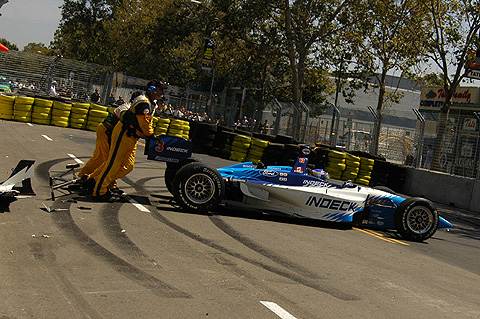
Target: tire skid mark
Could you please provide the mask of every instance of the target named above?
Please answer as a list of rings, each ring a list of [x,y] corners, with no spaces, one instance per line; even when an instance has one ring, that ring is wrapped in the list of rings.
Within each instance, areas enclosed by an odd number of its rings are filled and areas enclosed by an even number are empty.
[[[190,238],[214,249],[231,256],[280,276],[329,295],[341,300],[350,301],[361,300],[358,297],[341,291],[336,288],[323,286],[317,283],[317,281],[307,279],[302,276],[262,262],[242,255],[242,254],[234,252],[212,241],[190,231],[174,223],[169,220],[156,210],[152,214],[152,216],[174,230]]]
[[[137,268],[130,263],[124,260],[112,253],[96,242],[83,232],[75,223],[68,210],[67,212],[58,212],[51,216],[58,227],[76,239],[89,253],[106,261],[114,270],[144,287],[151,290],[154,293],[162,297],[175,298],[191,298],[188,294],[179,290],[176,288]]]
[[[139,262],[143,264],[147,267],[161,269],[162,267],[157,264],[155,260],[146,254],[124,233],[119,221],[118,211],[123,204],[121,203],[113,203],[113,210],[106,206],[101,210],[99,217],[102,230],[106,237],[110,239],[113,244],[126,253],[135,260],[136,263]]]
[[[58,290],[65,294],[65,298],[71,303],[75,303],[78,307],[74,309],[81,312],[84,317],[95,319],[101,319],[102,317],[89,303],[86,299],[67,278],[62,269],[57,262],[55,254],[50,249],[46,249],[40,242],[34,242],[30,244],[31,252],[35,259],[43,264],[46,270],[54,280],[60,284],[65,289],[60,289]]]
[[[85,233],[77,226],[70,213],[70,208],[66,211],[59,211],[51,215],[53,220],[61,230],[65,231],[69,235],[73,237],[79,244],[91,254],[104,260],[116,271],[162,297],[175,298],[190,298],[191,296],[147,273],[137,268],[130,263],[117,256],[96,242]],[[47,181],[49,178],[49,169],[54,165],[69,159],[67,158],[48,161],[41,163],[36,167],[35,172],[38,177]]]
[[[214,215],[209,217],[213,224],[227,235],[253,251],[256,252],[290,270],[300,274],[305,277],[312,279],[327,279],[325,278],[319,278],[318,276],[302,266],[298,265],[295,265],[292,261],[274,253],[274,252],[267,249],[261,246],[250,239],[244,236],[223,220],[218,215]]]

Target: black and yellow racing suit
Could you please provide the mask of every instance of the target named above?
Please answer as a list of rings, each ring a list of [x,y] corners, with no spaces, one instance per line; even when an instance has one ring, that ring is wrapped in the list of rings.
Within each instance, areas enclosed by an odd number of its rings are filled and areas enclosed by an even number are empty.
[[[152,106],[148,98],[143,95],[136,98],[132,103],[130,108],[124,114],[120,122],[115,127],[112,131],[110,148],[107,160],[102,163],[89,177],[95,180],[95,185],[92,195],[96,197],[106,194],[112,182],[127,175],[133,168],[135,157],[138,138],[147,138],[153,136],[153,128],[152,124],[153,110]]]

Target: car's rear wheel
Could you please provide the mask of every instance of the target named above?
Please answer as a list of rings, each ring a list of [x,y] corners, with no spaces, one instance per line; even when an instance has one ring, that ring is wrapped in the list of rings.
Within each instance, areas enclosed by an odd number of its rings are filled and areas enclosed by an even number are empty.
[[[396,209],[394,218],[395,226],[399,234],[406,239],[419,242],[423,241],[433,236],[438,227],[439,221],[439,216],[437,211],[432,202],[426,199],[420,198],[409,198],[402,202]]]
[[[201,163],[195,162],[184,166],[178,171],[173,180],[172,188],[172,192],[176,201],[185,211],[199,213],[204,213],[214,209],[218,206],[224,195],[225,191],[225,187],[223,179],[219,172],[215,169]]]

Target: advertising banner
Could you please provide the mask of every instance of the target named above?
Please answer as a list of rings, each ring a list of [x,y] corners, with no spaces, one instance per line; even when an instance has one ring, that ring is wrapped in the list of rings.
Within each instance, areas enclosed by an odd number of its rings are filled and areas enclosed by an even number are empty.
[[[443,105],[445,101],[445,91],[443,87],[421,87],[420,109],[436,108],[440,109]],[[458,104],[479,104],[479,87],[458,87],[455,91],[453,95],[452,102]]]
[[[212,70],[213,56],[214,58],[215,41],[212,39],[207,39],[205,42],[205,47],[202,62],[202,70],[210,71]]]

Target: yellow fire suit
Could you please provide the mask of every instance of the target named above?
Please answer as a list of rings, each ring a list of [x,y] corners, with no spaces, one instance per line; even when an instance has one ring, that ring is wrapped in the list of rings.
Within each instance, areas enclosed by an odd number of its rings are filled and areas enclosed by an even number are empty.
[[[112,133],[110,148],[107,160],[102,163],[88,178],[95,180],[95,185],[92,194],[95,198],[106,194],[112,182],[127,175],[133,168],[135,157],[138,138],[147,138],[153,136],[154,131],[152,126],[153,108],[148,98],[143,95],[138,97],[133,101],[129,110],[124,113],[121,121],[115,127]]]
[[[80,177],[90,174],[105,161],[108,157],[109,150],[110,146],[111,135],[113,130],[115,126],[120,120],[126,110],[130,109],[130,103],[125,103],[114,109],[114,110],[105,118],[103,122],[98,125],[96,132],[96,143],[94,151],[92,156],[82,168],[77,175]],[[110,188],[116,188],[116,179],[112,184]]]

